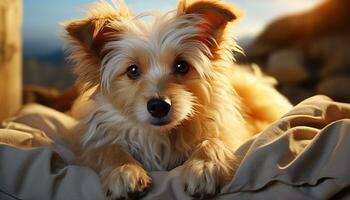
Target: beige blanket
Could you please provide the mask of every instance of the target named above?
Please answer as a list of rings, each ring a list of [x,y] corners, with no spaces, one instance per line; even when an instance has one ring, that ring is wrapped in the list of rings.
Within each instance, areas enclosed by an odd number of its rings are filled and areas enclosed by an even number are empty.
[[[234,178],[221,192],[215,199],[221,200],[288,199],[294,200],[311,199],[350,199],[350,104],[337,103],[324,96],[317,96],[304,101],[287,114],[264,131],[243,145],[236,153],[244,158]],[[0,129],[0,169],[0,199],[52,199],[73,200],[77,199],[92,200],[105,199],[97,175],[90,169],[73,164],[74,156],[58,138],[57,133],[66,134],[68,129],[76,124],[73,119],[63,114],[38,105],[31,105],[25,107],[18,116],[3,123],[4,129]],[[151,173],[153,183],[150,193],[143,199],[154,200],[183,200],[192,199],[184,193],[179,177],[181,166],[169,172],[161,171]]]

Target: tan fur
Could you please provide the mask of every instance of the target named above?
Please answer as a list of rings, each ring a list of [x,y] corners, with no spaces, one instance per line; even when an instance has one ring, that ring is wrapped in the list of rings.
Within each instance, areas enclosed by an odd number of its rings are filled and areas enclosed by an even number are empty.
[[[68,42],[71,49],[71,58],[77,65],[75,70],[79,77],[79,83],[84,85],[84,93],[71,112],[82,121],[71,138],[74,145],[80,143],[80,162],[95,169],[100,175],[106,191],[110,191],[110,198],[126,197],[129,192],[143,192],[151,181],[145,170],[166,170],[184,164],[183,180],[189,195],[202,194],[214,194],[219,187],[231,180],[240,160],[232,153],[251,136],[259,132],[287,111],[291,106],[286,99],[279,94],[268,80],[260,71],[243,69],[233,63],[232,51],[239,51],[230,33],[230,27],[238,16],[236,8],[219,0],[197,0],[189,1],[181,0],[177,11],[155,16],[153,22],[145,21],[140,17],[134,17],[121,1],[118,11],[103,1],[93,5],[93,10],[86,19],[76,20],[66,24]],[[171,102],[171,108],[167,118],[170,122],[161,126],[152,125],[153,119],[147,111],[147,100],[166,96]],[[174,63],[180,59],[189,63],[190,69],[186,75],[174,74]],[[132,80],[125,74],[129,65],[138,65],[142,76],[136,80]]]

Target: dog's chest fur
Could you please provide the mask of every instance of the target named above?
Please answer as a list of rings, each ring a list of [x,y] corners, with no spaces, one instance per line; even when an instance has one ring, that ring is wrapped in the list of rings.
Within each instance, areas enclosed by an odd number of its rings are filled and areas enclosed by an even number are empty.
[[[84,145],[92,145],[96,147],[101,147],[105,145],[118,145],[123,149],[128,152],[148,170],[164,170],[171,169],[183,163],[187,159],[188,153],[175,150],[173,146],[174,141],[171,141],[170,137],[170,133],[156,133],[149,129],[144,128],[141,126],[135,126],[135,124],[111,107],[112,106],[101,96],[95,98],[93,106],[89,117],[85,119],[84,123],[87,128],[83,137],[83,141]]]

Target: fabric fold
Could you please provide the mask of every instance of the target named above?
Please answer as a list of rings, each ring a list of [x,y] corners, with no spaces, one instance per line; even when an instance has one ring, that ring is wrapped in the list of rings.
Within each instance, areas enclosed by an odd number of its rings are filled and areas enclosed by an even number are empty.
[[[280,199],[294,200],[321,199],[350,199],[350,104],[335,102],[324,96],[316,96],[302,102],[280,119],[241,146],[235,153],[243,159],[232,181],[222,189],[220,193],[212,199],[225,200],[253,200]],[[59,134],[65,134],[68,129],[76,123],[72,118],[56,111],[40,106],[26,107],[18,116],[7,121],[0,130],[0,197],[5,196],[9,199],[16,197],[26,199],[104,199],[98,176],[91,170],[84,167],[72,165],[74,154],[60,141],[56,141]],[[152,179],[152,187],[145,200],[184,200],[193,199],[186,195],[180,178],[182,165],[170,171],[159,171],[149,172]]]

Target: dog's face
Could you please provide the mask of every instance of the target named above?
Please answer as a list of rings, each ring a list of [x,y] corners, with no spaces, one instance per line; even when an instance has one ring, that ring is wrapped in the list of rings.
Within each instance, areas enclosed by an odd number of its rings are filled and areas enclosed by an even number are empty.
[[[210,86],[208,82],[212,73],[212,62],[218,56],[227,24],[238,17],[235,9],[218,1],[210,0],[185,2],[180,2],[177,12],[163,15],[155,16],[153,21],[145,21],[140,17],[134,17],[123,4],[118,11],[105,3],[94,4],[91,16],[85,19],[74,21],[66,25],[66,29],[75,48],[71,58],[78,64],[77,71],[79,77],[88,87],[97,86],[106,99],[120,112],[137,124],[146,125],[156,129],[170,129],[195,114],[198,109],[210,100]]]

